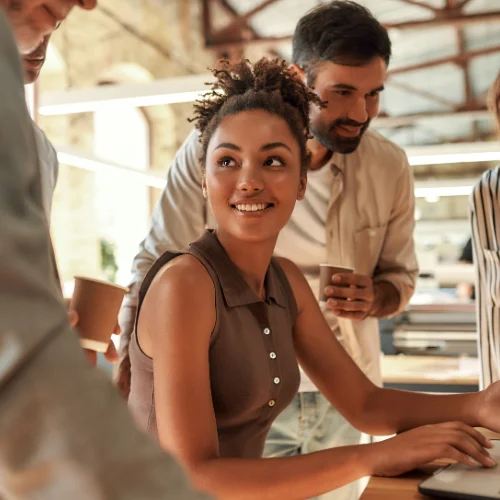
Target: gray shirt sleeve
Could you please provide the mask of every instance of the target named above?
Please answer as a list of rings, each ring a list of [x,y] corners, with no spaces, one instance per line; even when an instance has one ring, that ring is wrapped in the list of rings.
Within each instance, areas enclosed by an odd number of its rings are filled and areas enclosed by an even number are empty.
[[[50,219],[53,197],[58,177],[59,169],[59,165],[56,151],[44,133],[35,122],[32,122],[39,160],[43,206],[48,220]]]
[[[0,99],[0,406],[0,496],[25,500],[51,500],[57,498],[71,498],[77,500],[118,499],[122,500],[151,499],[199,500],[208,498],[192,490],[178,464],[154,443],[136,429],[125,404],[119,397],[116,390],[100,371],[88,366],[68,322],[67,314],[55,276],[54,262],[46,219],[43,209],[37,150],[30,119],[26,109],[21,69],[16,47],[2,9],[0,9],[0,72],[2,80]]]
[[[201,183],[202,176],[199,161],[201,153],[201,146],[199,142],[199,133],[194,130],[187,138],[177,153],[168,172],[167,182],[152,217],[152,223],[149,233],[140,245],[140,250],[133,262],[133,282],[140,282],[156,259],[167,250],[174,251],[180,251],[201,235],[207,222],[207,204],[202,192]]]

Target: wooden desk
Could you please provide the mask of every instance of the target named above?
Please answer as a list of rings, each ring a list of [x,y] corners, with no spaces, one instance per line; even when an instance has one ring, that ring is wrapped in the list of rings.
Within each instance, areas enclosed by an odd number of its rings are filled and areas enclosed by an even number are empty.
[[[389,478],[375,477],[371,478],[366,489],[359,500],[422,500],[432,498],[418,493],[418,484],[438,469],[450,462],[440,461],[442,462],[435,462],[404,475],[394,478]],[[500,435],[491,432],[484,429],[479,429],[489,438],[500,439]]]
[[[476,359],[462,360],[456,357],[422,356],[400,355],[384,355],[381,360],[382,377],[385,384],[458,385],[477,385],[479,376],[479,366]]]
[[[371,478],[366,489],[359,500],[419,500],[427,499],[431,498],[418,492],[418,484],[431,475],[436,470],[445,464],[433,463],[420,469],[396,478],[385,478],[377,477]]]

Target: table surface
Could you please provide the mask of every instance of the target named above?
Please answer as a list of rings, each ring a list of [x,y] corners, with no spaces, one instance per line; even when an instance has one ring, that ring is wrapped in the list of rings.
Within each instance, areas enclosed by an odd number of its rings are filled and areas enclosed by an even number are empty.
[[[439,468],[450,462],[440,461],[442,462],[434,462],[402,476],[391,478],[375,477],[371,478],[366,489],[359,500],[419,500],[430,499],[431,497],[425,495],[421,495],[418,491],[418,487],[419,483],[428,477]],[[500,434],[493,433],[484,429],[478,429],[488,437],[494,439],[500,439]]]
[[[476,358],[466,358],[434,356],[390,355],[384,355],[381,360],[381,364],[382,376],[384,383],[405,384],[419,384],[428,385],[432,384],[447,385],[477,385],[479,376],[479,364]]]

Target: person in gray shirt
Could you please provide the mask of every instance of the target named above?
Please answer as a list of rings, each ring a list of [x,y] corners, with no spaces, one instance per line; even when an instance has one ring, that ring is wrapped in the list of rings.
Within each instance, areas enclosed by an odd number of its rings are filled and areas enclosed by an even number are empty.
[[[53,197],[57,182],[59,171],[59,164],[56,150],[40,127],[33,121],[32,123],[38,154],[42,195],[42,201],[45,214],[50,225]],[[40,76],[40,72],[45,62],[47,50],[51,36],[51,32],[43,37],[40,43],[32,50],[28,52],[22,52],[21,57],[25,84],[32,84],[36,82]],[[113,342],[110,342],[107,350],[104,355],[108,362],[114,363],[119,359]],[[91,365],[97,365],[97,352],[86,349],[84,351]],[[78,316],[75,311],[70,311],[70,316],[73,327],[78,326]],[[115,333],[120,332],[117,327]]]
[[[77,5],[89,9],[95,7],[95,0],[26,0],[16,3],[16,10],[10,0],[0,0],[0,73],[2,77],[2,91],[0,98],[0,403],[0,498],[49,500],[61,498],[85,499],[151,499],[202,500],[208,497],[193,491],[177,463],[135,428],[127,409],[109,380],[86,362],[68,322],[68,316],[58,284],[46,218],[43,210],[38,155],[31,122],[26,109],[19,56],[6,13],[11,21],[21,50],[30,51]]]
[[[54,191],[57,183],[59,167],[57,152],[44,133],[33,120],[33,127],[40,165],[40,172],[43,207],[49,221],[50,219]],[[41,43],[32,50],[26,53],[21,54],[23,72],[25,84],[32,84],[37,81],[41,70],[45,62],[47,49],[52,34],[47,34],[43,38]]]

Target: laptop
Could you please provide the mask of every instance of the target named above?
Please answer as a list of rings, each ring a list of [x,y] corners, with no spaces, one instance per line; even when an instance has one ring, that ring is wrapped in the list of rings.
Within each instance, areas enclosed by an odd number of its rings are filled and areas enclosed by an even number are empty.
[[[499,465],[492,468],[485,468],[478,465],[477,467],[470,467],[458,463],[447,466],[439,470],[431,477],[423,481],[419,486],[419,492],[425,495],[461,500],[500,500],[500,440],[492,440],[494,447],[488,450]]]

